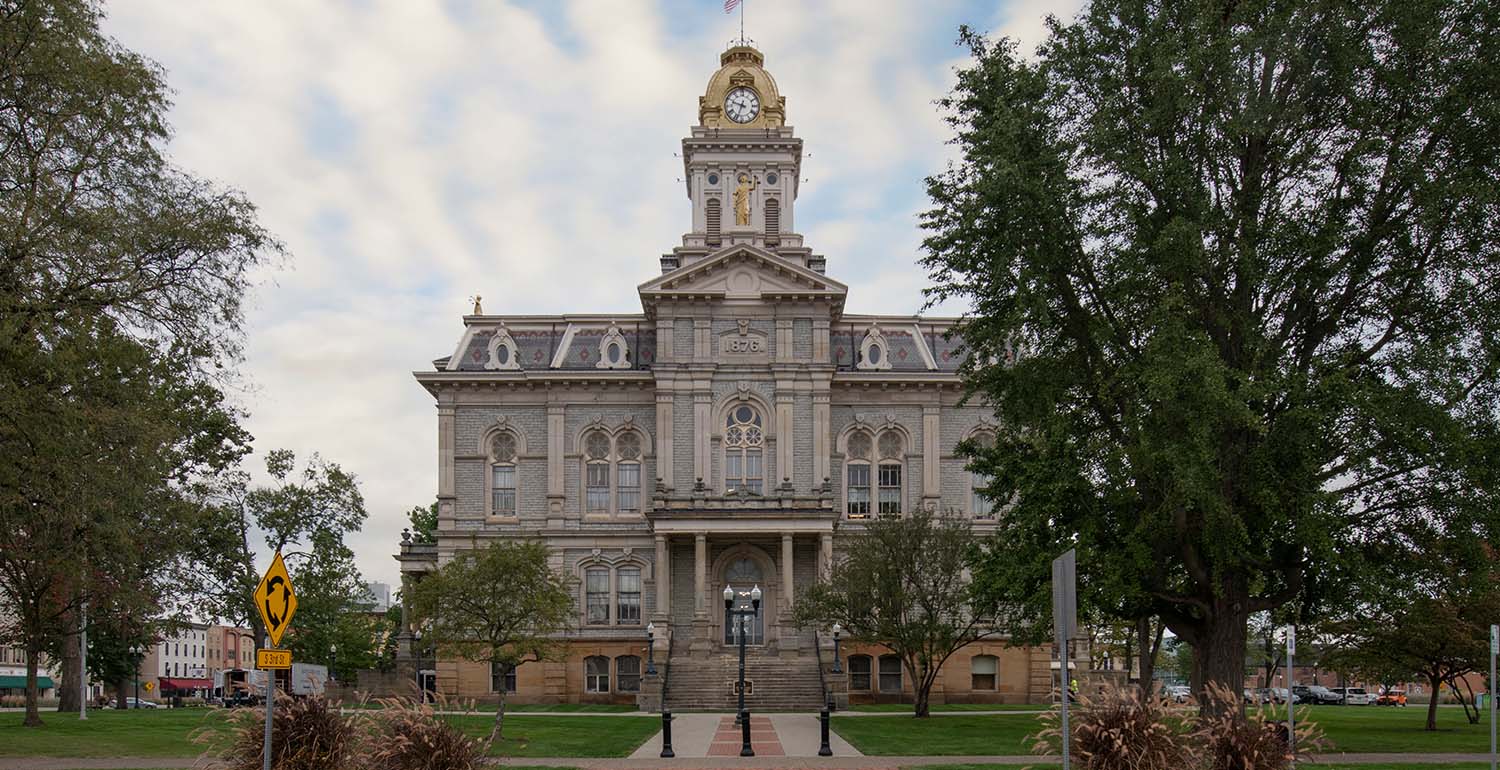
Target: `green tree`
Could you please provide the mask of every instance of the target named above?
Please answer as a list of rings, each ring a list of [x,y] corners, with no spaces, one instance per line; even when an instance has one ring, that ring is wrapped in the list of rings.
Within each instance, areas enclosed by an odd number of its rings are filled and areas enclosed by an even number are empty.
[[[349,595],[350,586],[359,579],[343,537],[360,529],[367,515],[355,477],[314,453],[300,469],[291,450],[279,449],[266,453],[266,468],[272,484],[255,486],[243,472],[227,474],[203,495],[205,512],[194,538],[196,571],[185,579],[184,589],[195,595],[201,615],[224,619],[253,628],[257,640],[265,639],[265,629],[254,602],[254,591],[264,571],[256,567],[256,554],[281,552],[299,590],[312,591],[315,619],[320,617],[328,628],[335,614],[330,605]],[[335,579],[334,586],[300,585],[296,576],[307,567],[312,575]],[[319,608],[320,591],[333,597]]]
[[[415,506],[407,512],[414,541],[421,543],[435,543],[438,523],[437,503],[435,501],[426,507]]]
[[[0,632],[26,649],[33,670],[38,651],[78,632],[81,606],[108,604],[115,592],[151,592],[170,581],[125,579],[140,572],[126,560],[148,558],[157,566],[176,565],[183,538],[178,525],[192,510],[181,490],[194,471],[215,472],[243,448],[235,411],[224,406],[216,386],[232,374],[242,340],[242,299],[252,269],[282,249],[257,223],[253,207],[238,193],[218,187],[172,166],[161,152],[169,137],[167,88],[160,68],[100,34],[98,4],[87,0],[0,0],[0,364],[0,520],[4,602],[14,609],[15,623]],[[66,699],[77,691],[78,659],[63,657]],[[29,673],[27,725],[36,725],[34,674]]]
[[[809,586],[797,596],[794,614],[798,625],[828,627],[838,622],[853,639],[884,646],[900,658],[915,693],[914,717],[928,717],[930,693],[944,663],[963,647],[994,635],[994,608],[966,577],[972,545],[972,534],[967,520],[920,511],[906,517],[879,517],[865,522],[864,530],[849,537],[843,557],[832,565],[828,579]]]
[[[1095,0],[1071,24],[1051,20],[1049,37],[1034,59],[965,31],[974,59],[947,101],[960,159],[927,185],[934,205],[924,216],[931,299],[966,301],[971,311],[956,329],[971,353],[963,369],[974,395],[995,408],[1003,429],[993,450],[970,452],[1000,497],[1016,496],[986,549],[1015,579],[989,582],[1021,621],[1045,617],[1049,559],[1077,546],[1081,573],[1119,597],[1142,602],[1195,651],[1194,689],[1213,681],[1238,692],[1243,682],[1248,616],[1296,601],[1308,613],[1337,588],[1330,579],[1361,580],[1365,544],[1426,514],[1426,500],[1438,495],[1496,507],[1496,486],[1482,476],[1493,461],[1500,353],[1500,216],[1500,86],[1484,53],[1500,43],[1496,7],[1486,2],[1143,3],[1136,0]]]
[[[374,666],[377,628],[361,608],[365,593],[364,582],[354,564],[352,551],[339,540],[321,532],[313,535],[311,548],[292,575],[294,584],[298,590],[298,609],[295,622],[283,642],[297,660],[327,665],[347,679],[351,671]]]
[[[576,612],[571,579],[549,566],[547,545],[537,541],[501,541],[459,552],[449,563],[415,583],[411,590],[410,609],[426,629],[426,636],[440,651],[465,660],[491,664],[492,670],[502,675],[522,664],[550,659],[558,653],[557,635],[570,625]],[[501,687],[499,702],[488,743],[492,745],[502,736],[506,692]]]
[[[27,651],[27,726],[40,726],[35,687],[38,656],[77,630],[81,606],[142,605],[169,594],[196,509],[183,493],[185,480],[223,466],[239,455],[246,438],[215,387],[183,379],[181,371],[143,346],[116,333],[108,317],[74,321],[61,331],[47,330],[48,348],[18,344],[0,345],[0,501],[0,599],[10,616],[0,635]]]

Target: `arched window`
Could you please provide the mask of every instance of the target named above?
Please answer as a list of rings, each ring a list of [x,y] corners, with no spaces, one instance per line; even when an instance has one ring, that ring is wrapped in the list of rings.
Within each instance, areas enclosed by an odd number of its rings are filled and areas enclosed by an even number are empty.
[[[706,242],[710,245],[717,245],[721,243],[721,204],[719,198],[709,198],[706,202],[705,212],[706,216]]]
[[[848,658],[849,681],[848,686],[851,691],[870,691],[872,682],[872,658],[867,655],[853,655]]]
[[[640,658],[632,655],[628,655],[615,658],[617,681],[617,691],[622,692],[638,692],[640,688]]]
[[[639,513],[641,509],[641,468],[642,444],[640,434],[632,430],[620,434],[616,439],[616,454],[617,458],[616,471],[618,509],[620,513]]]
[[[764,643],[764,605],[756,609],[748,594],[755,587],[765,583],[764,572],[755,560],[747,557],[738,557],[725,568],[725,582],[735,589],[734,608],[742,611],[755,609],[754,615],[750,617],[730,615],[730,608],[725,608],[724,621],[724,644],[729,645],[738,645],[743,623],[746,644],[759,645]]]
[[[607,567],[590,567],[585,572],[585,615],[587,623],[593,625],[608,625],[610,618],[610,575]]]
[[[982,492],[992,483],[992,478],[988,475],[973,471],[969,471],[970,501],[969,500],[971,515],[976,519],[993,519],[995,515],[994,501]],[[977,446],[987,449],[994,447],[994,436],[988,432],[982,431],[973,435],[969,441]]]
[[[995,656],[987,655],[976,655],[971,660],[971,689],[978,691],[992,691],[997,689],[997,681],[998,661]]]
[[[763,494],[764,484],[763,454],[764,450],[764,433],[761,415],[755,408],[747,404],[741,404],[731,409],[727,417],[724,438],[725,455],[724,480],[726,495],[741,491],[757,494]]]
[[[903,439],[900,433],[894,430],[886,430],[879,435],[878,446],[880,458],[878,469],[878,512],[883,515],[898,515],[902,513],[904,456],[903,455]]]
[[[878,679],[879,691],[883,693],[900,693],[902,689],[902,668],[900,658],[894,655],[884,655],[879,658],[879,675]]]
[[[491,515],[499,517],[513,517],[517,515],[517,442],[514,434],[505,431],[496,434],[490,443],[490,465]]]
[[[620,567],[616,574],[617,591],[616,602],[616,623],[622,625],[639,624],[641,619],[641,570],[638,566]]]
[[[586,692],[595,693],[610,693],[610,659],[602,656],[591,656],[584,659],[585,677],[585,686]]]
[[[595,430],[586,434],[584,442],[585,464],[585,497],[586,511],[590,513],[608,513],[610,497],[610,461],[611,443],[609,435],[603,431]]]
[[[846,508],[849,518],[867,518],[871,512],[871,478],[873,442],[870,433],[859,429],[848,436],[846,444],[845,473],[847,481],[846,492]]]

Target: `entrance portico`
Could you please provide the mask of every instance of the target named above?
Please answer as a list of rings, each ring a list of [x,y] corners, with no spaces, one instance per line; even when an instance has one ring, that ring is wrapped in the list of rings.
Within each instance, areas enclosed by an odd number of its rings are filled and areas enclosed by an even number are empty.
[[[720,499],[715,504],[731,503],[730,508],[686,510],[663,504],[648,515],[653,527],[660,563],[687,566],[684,559],[671,557],[691,548],[691,581],[674,574],[657,583],[658,628],[665,627],[675,642],[666,643],[668,650],[702,657],[736,643],[734,625],[726,622],[721,596],[726,585],[745,595],[757,584],[763,592],[762,610],[747,638],[747,644],[762,647],[766,653],[798,656],[806,645],[791,616],[799,581],[810,581],[827,569],[831,555],[835,517],[832,510],[818,510],[819,500]],[[803,511],[766,510],[770,504],[806,505]]]

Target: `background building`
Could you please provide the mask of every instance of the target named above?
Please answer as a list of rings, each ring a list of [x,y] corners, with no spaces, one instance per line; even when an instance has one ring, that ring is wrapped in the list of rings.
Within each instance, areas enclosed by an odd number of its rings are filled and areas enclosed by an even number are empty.
[[[982,484],[954,453],[959,441],[991,436],[990,410],[962,402],[962,342],[946,336],[953,319],[846,314],[847,287],[826,274],[827,260],[807,246],[795,227],[803,145],[788,123],[789,109],[758,49],[740,44],[726,51],[698,101],[698,123],[682,141],[684,188],[692,209],[681,244],[659,258],[660,274],[637,287],[642,313],[514,316],[473,308],[452,353],[415,375],[438,406],[438,531],[436,544],[406,543],[400,555],[404,580],[418,580],[461,550],[493,538],[544,537],[555,567],[577,579],[577,617],[563,661],[524,665],[502,682],[482,665],[431,658],[405,644],[409,664],[435,671],[439,689],[460,697],[484,697],[506,687],[518,701],[634,702],[642,691],[647,622],[656,626],[655,658],[671,668],[667,706],[710,708],[729,706],[736,635],[719,597],[727,585],[746,606],[752,585],[765,592],[761,610],[748,631],[751,707],[818,708],[827,696],[818,670],[829,635],[792,625],[795,594],[828,570],[843,534],[859,531],[870,517],[928,510],[969,518],[978,536],[994,528],[995,507],[973,491]],[[1042,702],[1050,696],[1048,651],[991,642],[974,645],[948,661],[933,702]],[[908,698],[912,686],[896,661],[877,646],[848,645],[848,698],[873,701]]]

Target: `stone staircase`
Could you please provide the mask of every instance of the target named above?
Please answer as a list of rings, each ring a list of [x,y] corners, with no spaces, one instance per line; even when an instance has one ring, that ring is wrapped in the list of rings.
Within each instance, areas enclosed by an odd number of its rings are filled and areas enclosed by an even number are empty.
[[[819,680],[816,659],[811,656],[784,658],[747,651],[745,677],[752,685],[744,700],[746,709],[756,714],[771,711],[817,711],[824,706],[824,694]],[[736,652],[715,653],[706,658],[695,658],[684,655],[672,658],[666,707],[674,711],[702,711],[733,712],[738,704],[733,689],[738,670],[738,656]]]

